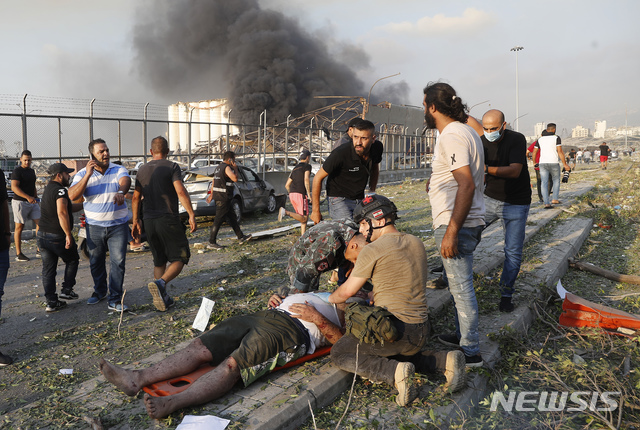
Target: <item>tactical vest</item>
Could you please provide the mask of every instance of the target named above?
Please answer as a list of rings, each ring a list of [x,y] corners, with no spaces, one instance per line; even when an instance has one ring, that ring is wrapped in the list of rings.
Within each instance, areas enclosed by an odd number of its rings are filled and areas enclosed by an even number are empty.
[[[233,196],[233,183],[227,176],[225,172],[226,168],[230,166],[224,162],[219,164],[214,173],[213,180],[212,188],[211,190],[214,200],[226,200]]]

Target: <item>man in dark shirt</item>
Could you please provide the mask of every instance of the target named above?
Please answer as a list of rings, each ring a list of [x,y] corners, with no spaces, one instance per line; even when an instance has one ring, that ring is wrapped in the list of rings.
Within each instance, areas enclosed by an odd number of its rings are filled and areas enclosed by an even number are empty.
[[[500,282],[501,294],[499,310],[503,312],[512,312],[515,307],[511,300],[515,290],[514,285],[521,265],[526,223],[531,202],[531,188],[526,156],[527,147],[525,137],[520,133],[507,129],[503,113],[498,110],[489,110],[482,118],[484,134],[481,138],[483,144],[485,157],[485,223],[487,227],[497,219],[502,219],[505,238],[504,254],[505,258]]]
[[[299,158],[300,162],[293,169],[285,185],[285,187],[289,194],[289,198],[291,202],[295,212],[288,211],[283,207],[279,208],[278,221],[281,221],[284,216],[290,216],[301,223],[301,236],[306,232],[308,216],[308,205],[310,196],[310,182],[311,166],[309,163],[311,155],[309,150],[303,149]]]
[[[351,219],[355,206],[364,196],[364,191],[368,182],[370,191],[374,192],[377,186],[379,171],[379,164],[382,159],[383,147],[382,143],[376,140],[374,123],[366,120],[362,120],[354,125],[352,141],[352,145],[342,145],[332,151],[325,161],[322,167],[315,176],[312,189],[312,211],[311,218],[316,224],[322,220],[320,209],[320,196],[323,180],[327,178],[326,190],[330,217],[335,220],[340,219]]]
[[[64,279],[59,297],[68,300],[75,299],[79,297],[73,290],[76,281],[79,259],[76,243],[72,234],[73,224],[73,212],[82,209],[83,203],[73,204],[69,197],[67,188],[70,184],[70,173],[74,171],[62,163],[54,163],[49,168],[50,180],[43,193],[42,204],[42,216],[39,230],[37,234],[38,244],[42,254],[42,277],[47,306],[45,311],[52,312],[65,308],[67,304],[59,300],[56,291],[56,279],[58,259],[61,258],[65,264]]]
[[[344,135],[339,139],[333,142],[332,146],[332,150],[333,150],[342,145],[346,143],[353,144],[352,137],[355,126],[358,122],[362,121],[362,119],[358,117],[354,117],[348,122],[347,129]]]
[[[20,165],[13,170],[11,178],[11,188],[14,193],[12,201],[12,209],[14,216],[15,229],[14,234],[14,239],[16,250],[16,261],[23,262],[31,260],[21,252],[21,234],[27,220],[32,219],[35,223],[37,233],[41,212],[37,201],[36,178],[35,171],[31,168],[32,158],[32,153],[28,150],[24,150],[21,155],[20,161]],[[40,256],[38,251],[36,257]]]
[[[6,182],[4,173],[0,168],[0,256],[0,315],[1,317],[2,303],[2,297],[4,293],[4,286],[10,265],[9,255],[10,239],[11,234],[10,230],[8,201],[8,197],[6,189]],[[13,363],[13,359],[10,357],[0,352],[0,367],[9,365]]]
[[[132,235],[136,238],[141,237],[142,227],[139,212],[140,201],[144,196],[143,215],[144,227],[153,257],[154,265],[154,280],[147,285],[153,299],[154,306],[160,311],[165,311],[175,303],[166,291],[166,285],[178,275],[190,258],[189,242],[185,233],[185,227],[179,217],[178,204],[179,199],[189,216],[190,232],[198,230],[189,195],[184,186],[180,169],[177,164],[166,159],[170,147],[164,137],[158,136],[152,140],[151,150],[152,160],[140,167],[137,174],[135,188],[132,201],[133,223]]]
[[[215,170],[211,191],[205,202],[210,203],[215,200],[216,209],[214,222],[211,231],[207,249],[222,249],[225,247],[217,243],[217,235],[222,224],[226,220],[233,230],[240,244],[250,240],[251,235],[244,235],[237,221],[231,205],[231,200],[234,188],[233,182],[237,182],[239,173],[237,164],[235,160],[235,152],[228,151],[223,154],[223,161]]]
[[[599,146],[600,152],[600,156],[601,168],[605,170],[606,170],[608,162],[609,154],[609,148],[605,141]]]

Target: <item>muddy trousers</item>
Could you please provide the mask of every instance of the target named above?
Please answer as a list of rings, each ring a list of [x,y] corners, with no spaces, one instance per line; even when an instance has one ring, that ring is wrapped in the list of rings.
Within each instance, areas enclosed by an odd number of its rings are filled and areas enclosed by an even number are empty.
[[[430,333],[429,322],[418,324],[409,324],[396,320],[395,325],[399,332],[399,338],[393,342],[377,343],[373,345],[366,343],[360,343],[356,337],[350,334],[344,336],[334,344],[331,350],[331,358],[333,363],[341,369],[352,373],[356,372],[356,348],[358,352],[357,375],[375,382],[384,382],[393,387],[395,380],[395,371],[399,362],[408,361],[413,362],[416,366],[416,370],[420,372],[434,372],[437,367],[435,355],[432,351],[422,351]]]

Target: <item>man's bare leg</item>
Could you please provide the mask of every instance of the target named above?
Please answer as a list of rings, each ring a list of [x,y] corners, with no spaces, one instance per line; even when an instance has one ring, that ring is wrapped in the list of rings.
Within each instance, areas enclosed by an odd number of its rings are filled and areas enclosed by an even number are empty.
[[[105,378],[126,394],[130,396],[135,396],[144,386],[171,378],[185,375],[192,372],[198,368],[203,364],[211,362],[213,358],[209,350],[204,346],[199,338],[197,338],[185,348],[171,355],[148,368],[139,370],[129,370],[114,365],[101,358],[99,363],[100,369]]]
[[[154,266],[154,278],[158,279],[162,278],[165,282],[167,284],[172,280],[176,278],[181,272],[185,264],[181,261],[175,261],[166,266]]]
[[[187,407],[207,403],[220,397],[227,393],[233,387],[240,377],[240,372],[237,362],[231,357],[229,357],[214,369],[196,380],[192,385],[182,392],[173,395],[161,397],[157,397],[151,396],[145,393],[144,400],[148,415],[152,418],[156,419],[163,418],[175,411]]]

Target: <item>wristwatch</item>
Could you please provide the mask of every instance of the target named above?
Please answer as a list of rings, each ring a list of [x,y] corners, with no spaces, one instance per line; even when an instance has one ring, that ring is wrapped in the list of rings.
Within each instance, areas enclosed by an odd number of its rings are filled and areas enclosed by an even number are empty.
[[[121,194],[124,195],[124,192],[122,190],[118,190],[117,193],[117,194]]]

